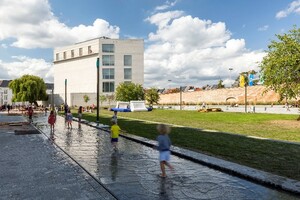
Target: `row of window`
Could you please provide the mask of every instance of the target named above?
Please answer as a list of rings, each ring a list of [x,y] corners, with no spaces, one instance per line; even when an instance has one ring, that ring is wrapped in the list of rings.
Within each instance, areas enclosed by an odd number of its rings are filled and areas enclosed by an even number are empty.
[[[114,79],[115,77],[115,72],[114,68],[105,68],[107,69],[102,69],[102,79]],[[130,68],[124,68],[124,78],[125,80],[132,79],[132,69]]]
[[[105,53],[114,53],[114,44],[102,44],[102,52]],[[93,53],[92,48],[93,47],[89,46],[87,48],[87,55],[88,55]],[[82,56],[83,54],[83,48],[79,48],[78,51],[78,56]],[[71,50],[71,54],[70,58],[74,58],[75,56],[75,50]],[[67,59],[67,51],[64,51],[63,54],[63,59]],[[60,60],[59,55],[59,53],[56,53],[56,61]]]

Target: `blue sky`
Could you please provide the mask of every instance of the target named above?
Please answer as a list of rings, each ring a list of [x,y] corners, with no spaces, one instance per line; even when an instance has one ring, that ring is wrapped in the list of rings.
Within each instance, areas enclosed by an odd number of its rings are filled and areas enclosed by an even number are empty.
[[[26,74],[33,74],[43,77],[46,82],[53,82],[53,48],[60,46],[68,45],[96,37],[107,36],[113,38],[140,38],[145,40],[145,87],[155,87],[187,85],[202,86],[208,84],[216,84],[221,78],[226,85],[233,82],[229,77],[236,78],[240,72],[252,69],[258,70],[259,63],[265,55],[265,51],[271,40],[276,39],[275,34],[284,34],[296,24],[299,29],[300,15],[300,0],[181,0],[166,1],[158,0],[84,0],[0,0],[0,79],[14,79]],[[229,68],[234,68],[230,73]]]

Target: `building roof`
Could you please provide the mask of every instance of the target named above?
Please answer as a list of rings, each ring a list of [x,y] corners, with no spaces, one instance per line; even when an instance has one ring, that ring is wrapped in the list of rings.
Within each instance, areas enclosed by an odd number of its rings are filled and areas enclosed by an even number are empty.
[[[0,80],[0,87],[8,87],[9,83],[12,81],[10,80]]]

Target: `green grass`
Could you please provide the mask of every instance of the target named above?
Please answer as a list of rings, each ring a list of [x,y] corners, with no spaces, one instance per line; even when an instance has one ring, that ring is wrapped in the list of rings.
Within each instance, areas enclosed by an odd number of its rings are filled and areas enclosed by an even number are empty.
[[[300,145],[253,138],[244,136],[252,136],[268,138],[279,140],[294,141],[300,142],[300,133],[299,128],[289,125],[295,123],[298,116],[294,115],[260,114],[230,113],[201,113],[193,111],[155,110],[151,112],[141,112],[119,113],[118,123],[122,129],[131,134],[137,135],[154,140],[157,135],[156,128],[156,124],[138,120],[137,119],[187,126],[192,128],[173,127],[170,137],[174,145],[200,152],[230,161],[279,175],[295,179],[300,181]],[[100,110],[100,122],[104,124],[109,124],[113,112],[105,110]],[[91,114],[84,113],[84,118],[90,121],[95,121],[95,113]],[[273,123],[282,120],[283,124]],[[217,130],[215,131],[206,131],[202,129]],[[234,134],[227,134],[223,132],[232,133]]]

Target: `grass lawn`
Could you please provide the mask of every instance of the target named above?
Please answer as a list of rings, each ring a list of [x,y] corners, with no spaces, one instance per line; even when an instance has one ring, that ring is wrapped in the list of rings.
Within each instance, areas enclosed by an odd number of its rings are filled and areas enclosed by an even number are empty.
[[[174,145],[200,152],[230,161],[294,179],[300,180],[300,145],[277,142],[249,137],[244,136],[250,136],[268,138],[279,140],[293,141],[300,142],[300,122],[296,120],[298,116],[294,115],[238,113],[201,113],[194,111],[158,110],[154,110],[151,112],[142,112],[118,113],[118,123],[122,129],[129,133],[155,140],[157,135],[156,124],[151,123],[139,120],[145,120],[191,127],[192,128],[173,127],[170,137]],[[100,110],[100,122],[104,124],[110,124],[110,120],[113,113],[106,110]],[[95,121],[96,117],[96,113],[84,113],[84,118],[90,121]],[[217,131],[208,131],[204,129],[213,130]],[[233,133],[228,135],[224,132]],[[76,110],[73,115],[76,116]]]

